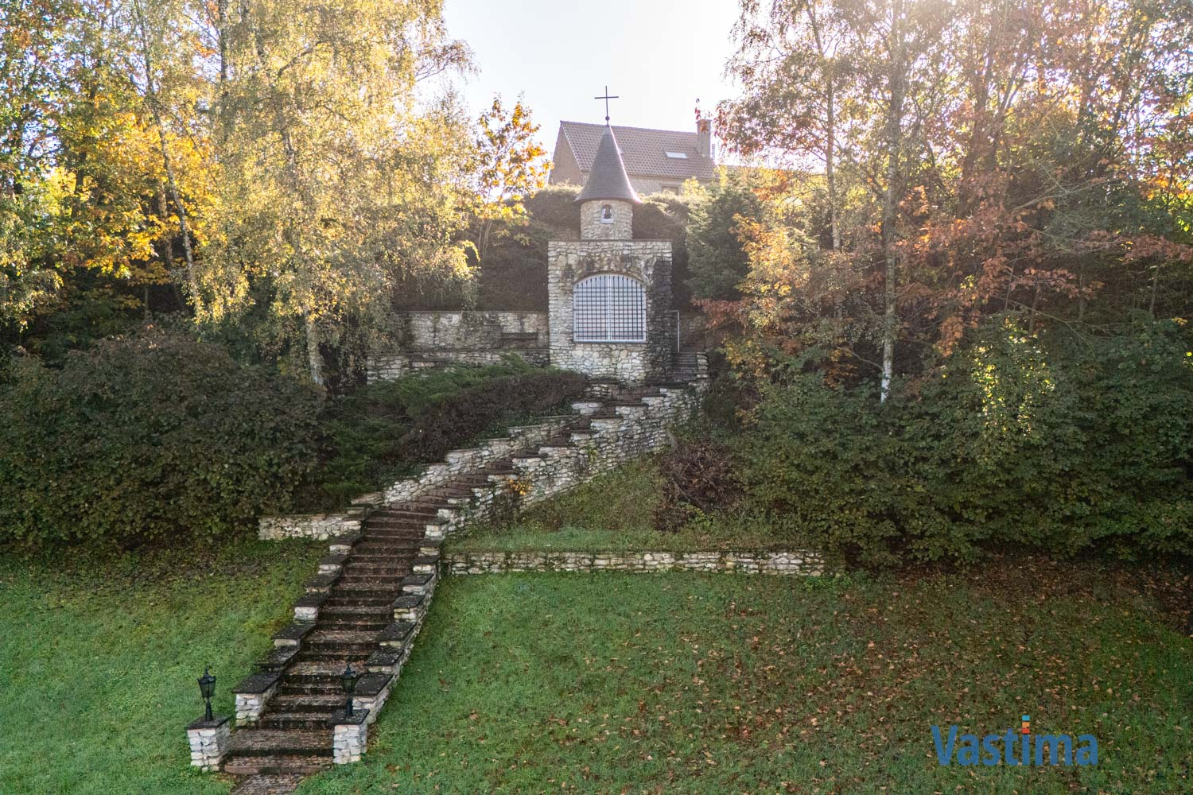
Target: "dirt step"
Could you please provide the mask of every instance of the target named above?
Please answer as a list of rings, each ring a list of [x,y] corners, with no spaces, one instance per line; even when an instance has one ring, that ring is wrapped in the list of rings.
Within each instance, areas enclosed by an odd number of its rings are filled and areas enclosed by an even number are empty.
[[[229,744],[229,753],[235,756],[267,756],[277,754],[307,756],[332,756],[333,729],[328,727],[324,729],[299,731],[260,729],[243,729],[232,734]]]

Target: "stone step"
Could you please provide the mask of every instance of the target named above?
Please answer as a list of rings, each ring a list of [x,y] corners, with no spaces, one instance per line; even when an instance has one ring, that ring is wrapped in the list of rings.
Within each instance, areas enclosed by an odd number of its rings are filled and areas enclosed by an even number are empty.
[[[397,597],[400,586],[400,581],[392,579],[365,578],[361,579],[345,581],[338,583],[334,592],[335,596],[345,596],[352,593],[362,592],[370,594],[379,594],[392,593]]]
[[[334,619],[342,617],[355,617],[364,618],[383,617],[388,614],[389,605],[361,604],[354,600],[339,600],[333,597],[325,603],[320,612],[320,621],[317,626],[322,625],[323,618]]]
[[[334,660],[301,660],[295,663],[284,673],[282,683],[287,684],[302,684],[329,683],[338,687],[339,677],[350,661],[355,669],[359,669],[359,660],[357,655],[344,655]]]
[[[258,724],[259,728],[264,730],[303,731],[318,731],[328,728],[330,719],[336,711],[335,707],[329,709],[322,713],[305,712],[301,713],[287,713],[271,711],[261,718]],[[339,708],[343,709],[343,703]]]
[[[339,582],[340,585],[351,584],[363,582],[380,583],[384,584],[391,583],[396,580],[400,580],[403,575],[397,575],[386,572],[353,570],[345,570]],[[412,561],[410,567],[402,567],[413,570],[414,561]]]
[[[318,627],[304,639],[303,648],[312,650],[316,649],[343,648],[372,644],[377,633],[361,630],[348,630],[326,629]]]
[[[351,558],[352,562],[365,561],[406,562],[417,556],[416,551],[421,548],[422,537],[404,539],[398,544],[380,539],[372,539],[368,541],[361,542],[359,549],[355,550]]]
[[[370,606],[388,606],[394,598],[385,593],[364,592],[358,591],[349,591],[335,594],[329,600],[332,604],[333,608],[350,604],[363,607]]]
[[[343,647],[331,649],[305,649],[295,658],[305,662],[319,662],[338,663],[342,672],[344,666],[343,662],[346,658],[350,658],[354,669],[362,666],[376,647],[376,643],[368,646],[352,647]]]
[[[230,795],[288,795],[296,790],[308,774],[318,772],[324,768],[326,764],[319,764],[312,768],[304,765],[289,765],[283,764],[282,769],[293,772],[281,772],[276,769],[269,772],[256,772],[241,775],[240,779]],[[258,763],[253,768],[261,767],[259,761],[263,757],[248,757]]]
[[[387,562],[383,561],[379,562],[372,560],[353,560],[343,568],[344,576],[369,572],[374,572],[378,576],[387,576],[408,570],[421,555],[413,556],[410,561],[398,560]],[[417,551],[416,548],[411,548],[412,552]]]
[[[343,709],[346,701],[346,695],[341,693],[315,694],[278,694],[272,697],[268,703],[270,711],[277,710],[284,713],[305,713],[324,714]]]
[[[329,727],[320,730],[299,730],[243,729],[232,734],[229,745],[229,754],[236,756],[268,756],[273,755],[332,756],[333,729]]]
[[[342,687],[337,677],[336,681],[325,680],[306,682],[288,682],[284,680],[279,686],[274,697],[289,696],[316,697],[314,696],[344,698]]]
[[[246,755],[230,755],[224,763],[222,771],[232,775],[275,778],[285,778],[300,777],[321,772],[333,764],[331,756],[295,754]],[[233,791],[239,795],[273,795],[280,790],[274,789],[245,789],[254,782],[246,780]]]

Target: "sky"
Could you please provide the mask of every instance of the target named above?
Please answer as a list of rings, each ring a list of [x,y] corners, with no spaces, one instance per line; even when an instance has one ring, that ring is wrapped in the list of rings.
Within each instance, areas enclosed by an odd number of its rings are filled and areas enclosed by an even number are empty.
[[[490,104],[494,95],[499,93],[509,106],[521,94],[538,125],[541,143],[552,153],[560,120],[602,123],[605,117],[604,103],[593,98],[608,92],[621,97],[610,102],[612,124],[617,125],[694,131],[696,100],[708,116],[718,101],[731,95],[731,82],[724,77],[724,65],[733,50],[730,33],[739,11],[736,0],[511,0],[445,0],[445,17],[450,37],[464,40],[472,49],[478,73],[464,78],[463,94],[475,116]]]

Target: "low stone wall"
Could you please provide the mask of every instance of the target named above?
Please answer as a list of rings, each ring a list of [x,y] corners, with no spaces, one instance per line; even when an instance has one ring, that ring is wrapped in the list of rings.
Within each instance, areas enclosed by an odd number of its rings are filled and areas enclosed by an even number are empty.
[[[546,347],[548,343],[548,331],[547,312],[491,311],[410,311],[398,313],[396,320],[403,349],[423,351],[462,350],[479,350],[502,347],[503,337],[512,334],[535,334],[535,347]]]
[[[604,552],[458,552],[445,555],[442,562],[447,573],[457,575],[523,572],[597,572],[601,571],[644,572],[686,571],[815,576],[823,574],[823,562],[817,554],[800,551],[763,551],[662,552],[658,551]]]
[[[393,350],[379,351],[369,358],[366,366],[368,381],[397,379],[411,371],[447,365],[485,365],[499,363],[511,354],[519,356],[531,364],[545,366],[549,362],[547,313],[541,312],[497,311],[411,311],[398,313],[394,317],[394,332],[397,342]]]
[[[414,372],[457,365],[478,366],[501,364],[511,356],[517,356],[532,366],[545,367],[549,365],[549,350],[545,347],[529,349],[500,348],[484,350],[446,350],[431,352],[416,351],[374,355],[369,358],[366,365],[366,375],[368,382],[394,380]]]

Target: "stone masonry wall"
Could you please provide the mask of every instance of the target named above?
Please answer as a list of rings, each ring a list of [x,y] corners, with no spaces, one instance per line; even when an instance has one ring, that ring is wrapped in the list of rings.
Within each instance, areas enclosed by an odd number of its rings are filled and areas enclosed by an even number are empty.
[[[366,366],[369,381],[397,379],[412,370],[446,364],[482,365],[498,363],[505,357],[514,353],[532,364],[546,366],[548,359],[548,318],[546,313],[522,311],[409,311],[395,314],[393,332],[397,342],[392,349],[374,352]],[[519,335],[516,344],[510,343],[508,335]]]
[[[489,515],[496,502],[518,492],[518,502],[525,507],[556,495],[635,458],[671,444],[671,428],[691,417],[698,409],[704,386],[702,382],[695,386],[660,388],[661,395],[643,397],[644,406],[617,406],[613,417],[592,417],[590,431],[571,433],[572,446],[542,447],[543,442],[555,436],[575,415],[551,418],[533,425],[511,428],[508,437],[491,440],[475,448],[451,451],[443,462],[431,465],[418,477],[397,482],[383,492],[356,499],[351,510],[342,514],[264,517],[259,521],[258,537],[266,541],[300,537],[325,539],[360,529],[361,518],[371,507],[408,501],[442,485],[459,474],[480,471],[491,462],[523,449],[538,450],[536,454],[514,458],[515,477],[506,480],[505,487],[478,492],[471,506],[451,518],[441,529],[443,536]],[[573,408],[581,414],[592,414],[603,404],[597,399],[574,402]]]
[[[819,556],[809,552],[763,550],[759,551],[662,552],[658,551],[594,552],[491,552],[481,551],[452,553],[445,556],[443,563],[448,573],[457,575],[540,571],[573,572],[621,571],[634,572],[688,571],[811,576],[823,574],[823,565]]]
[[[633,205],[627,201],[610,200],[606,201],[588,201],[581,204],[581,240],[616,240],[627,241],[632,238]],[[602,220],[604,206],[610,206],[613,221],[608,222]]]
[[[669,378],[674,342],[674,321],[670,314],[672,255],[670,241],[590,241],[550,241],[548,251],[548,291],[550,307],[550,361],[553,366],[582,372],[596,378],[610,378],[629,384],[639,384],[651,378],[664,379]],[[648,338],[645,343],[605,343],[575,342],[573,331],[573,295],[576,284],[583,279],[601,273],[616,273],[633,277],[644,284],[647,295],[646,317]]]
[[[295,515],[260,517],[258,524],[258,537],[262,540],[281,540],[291,538],[307,538],[324,540],[361,531],[362,516],[368,508],[412,500],[445,483],[457,475],[482,469],[490,462],[502,458],[519,449],[531,447],[555,434],[572,416],[547,418],[532,425],[510,427],[507,437],[489,440],[475,448],[449,451],[443,462],[429,465],[419,476],[395,482],[382,492],[361,496],[353,501],[353,507],[344,513]]]

